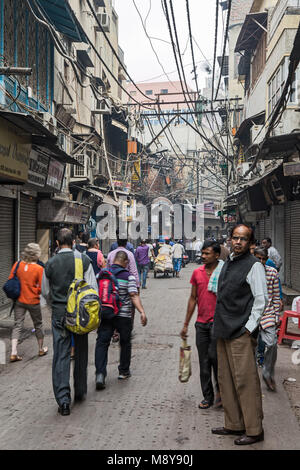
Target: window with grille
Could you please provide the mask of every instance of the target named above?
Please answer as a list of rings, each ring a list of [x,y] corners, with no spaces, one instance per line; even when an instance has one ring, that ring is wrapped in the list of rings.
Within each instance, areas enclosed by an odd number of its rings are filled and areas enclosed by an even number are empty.
[[[288,74],[289,58],[285,57],[273,75],[271,79],[268,83],[268,115],[270,115],[274,109],[278,102],[283,91]],[[298,103],[297,84],[299,76],[299,65],[293,77],[292,88],[289,98],[288,104],[295,105]]]
[[[86,159],[84,154],[78,154],[80,155],[75,155],[75,159],[80,163],[84,166],[83,167],[74,165],[74,177],[86,177]]]

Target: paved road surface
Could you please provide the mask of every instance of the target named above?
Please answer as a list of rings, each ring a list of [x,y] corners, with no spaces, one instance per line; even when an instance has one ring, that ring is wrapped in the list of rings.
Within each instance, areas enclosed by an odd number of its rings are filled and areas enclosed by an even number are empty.
[[[70,417],[62,417],[57,412],[57,406],[53,396],[51,380],[52,344],[49,318],[45,318],[46,342],[50,350],[47,356],[40,358],[36,357],[36,340],[30,329],[30,320],[26,321],[25,341],[19,346],[19,352],[24,358],[22,362],[0,366],[0,449],[67,449],[162,450],[237,450],[232,438],[211,435],[211,427],[223,425],[223,411],[212,409],[201,411],[196,407],[202,398],[199,382],[199,368],[195,344],[195,331],[191,324],[189,341],[192,345],[192,376],[188,384],[181,384],[178,379],[178,371],[180,339],[178,335],[182,326],[190,289],[189,280],[193,269],[198,266],[192,264],[183,269],[181,278],[153,278],[153,273],[149,273],[148,289],[141,292],[148,319],[148,326],[142,329],[137,315],[135,325],[136,335],[133,340],[132,377],[126,382],[118,382],[118,345],[110,345],[107,384],[106,390],[96,392],[94,384],[94,355],[95,333],[90,334],[89,378],[87,399],[84,403],[72,405]],[[299,449],[300,430],[281,382],[286,375],[286,365],[289,360],[289,351],[280,347],[277,370],[278,394],[267,392],[263,383],[265,441],[249,447],[253,449]],[[9,331],[0,328],[0,339],[4,339],[9,345]]]

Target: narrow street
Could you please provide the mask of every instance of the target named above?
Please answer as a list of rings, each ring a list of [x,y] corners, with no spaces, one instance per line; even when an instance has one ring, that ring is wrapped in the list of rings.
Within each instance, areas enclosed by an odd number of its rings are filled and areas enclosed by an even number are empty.
[[[24,357],[22,362],[0,366],[0,449],[5,450],[54,449],[123,450],[241,450],[233,444],[233,438],[211,435],[211,427],[223,426],[223,410],[198,410],[198,403],[202,399],[199,381],[199,368],[194,336],[193,319],[190,328],[189,342],[192,346],[192,376],[187,384],[181,384],[178,379],[179,349],[181,341],[179,335],[185,313],[190,288],[189,281],[192,271],[198,266],[190,263],[181,273],[181,278],[153,278],[153,272],[149,272],[148,289],[142,292],[142,299],[148,318],[148,325],[143,329],[139,322],[139,315],[136,316],[131,370],[132,376],[128,381],[118,382],[118,359],[119,345],[110,345],[107,385],[105,390],[96,392],[94,382],[94,359],[95,333],[90,333],[89,344],[90,348],[88,389],[87,400],[81,404],[72,405],[70,416],[64,417],[58,415],[51,384],[52,341],[49,317],[45,319],[46,343],[49,348],[48,356],[40,358],[36,356],[36,340],[31,331],[31,321],[26,319],[26,338],[19,347],[19,353]],[[299,448],[300,428],[282,384],[283,380],[291,375],[288,367],[299,367],[291,364],[291,349],[285,345],[278,347],[278,360],[276,368],[277,393],[269,393],[262,383],[263,392],[265,441],[246,448],[261,450],[275,449],[290,450]],[[9,329],[0,329],[0,339],[7,343],[7,358],[9,353]]]

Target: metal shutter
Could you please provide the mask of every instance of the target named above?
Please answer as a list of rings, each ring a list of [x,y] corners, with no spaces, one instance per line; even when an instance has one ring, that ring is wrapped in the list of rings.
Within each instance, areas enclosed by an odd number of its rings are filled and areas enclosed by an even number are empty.
[[[266,217],[265,219],[264,234],[264,238],[272,238],[271,229],[271,221],[270,217]]]
[[[300,290],[300,252],[299,248],[300,232],[300,201],[291,201],[291,231],[290,229],[291,236],[291,253],[292,257],[291,268],[291,287],[296,290]]]
[[[289,202],[285,204],[284,223],[285,224],[284,231],[284,235],[285,255],[285,283],[289,288],[291,285],[291,202]]]
[[[259,233],[260,237],[259,235],[259,239],[260,245],[261,243],[264,238],[265,223],[265,219],[261,219],[259,224],[260,228]]]
[[[1,222],[0,239],[0,257],[1,261],[0,268],[0,309],[9,305],[10,305],[10,300],[6,296],[2,289],[2,287],[7,280],[14,261],[14,200],[9,198],[0,197],[0,218]]]
[[[36,212],[37,210],[36,199],[26,195],[21,194],[20,203],[20,254],[28,243],[36,242]]]

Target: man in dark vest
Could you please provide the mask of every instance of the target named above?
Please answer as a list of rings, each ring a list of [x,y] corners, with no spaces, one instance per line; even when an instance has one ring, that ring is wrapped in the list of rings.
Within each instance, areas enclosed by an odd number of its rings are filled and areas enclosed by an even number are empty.
[[[232,251],[225,263],[219,276],[216,308],[214,318],[213,334],[217,339],[218,375],[221,398],[225,416],[225,427],[211,429],[213,434],[224,435],[238,435],[234,442],[238,445],[247,445],[264,440],[264,432],[262,426],[263,417],[261,388],[255,360],[255,349],[259,323],[268,301],[267,287],[264,269],[258,261],[250,252],[250,246],[254,241],[254,235],[252,229],[245,225],[241,224],[234,227],[231,234]]]
[[[70,380],[71,340],[71,335],[64,325],[65,314],[67,302],[67,296],[69,287],[75,277],[75,255],[72,249],[73,243],[73,238],[71,230],[64,228],[58,232],[57,241],[59,252],[48,261],[45,267],[42,283],[42,296],[51,307],[52,313],[53,353],[52,376],[54,394],[59,407],[58,411],[61,415],[65,416],[70,414],[70,402],[71,400],[69,378]],[[88,334],[84,335],[74,335],[75,345],[74,383],[75,397],[75,401],[82,401],[87,391],[88,340]],[[90,260],[85,254],[81,254],[83,265],[83,275],[86,282],[92,287],[98,291],[97,283],[92,265]]]

